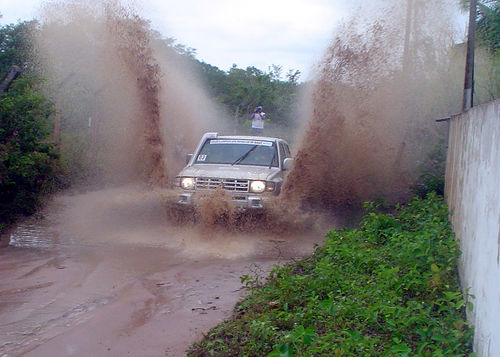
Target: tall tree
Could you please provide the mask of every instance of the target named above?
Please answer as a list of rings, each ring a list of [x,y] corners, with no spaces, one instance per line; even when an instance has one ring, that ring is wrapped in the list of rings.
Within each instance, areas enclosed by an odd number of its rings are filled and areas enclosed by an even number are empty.
[[[33,54],[33,48],[32,35],[38,25],[36,21],[31,21],[27,22],[23,22],[15,25],[13,24],[6,25],[0,28],[0,79],[4,78],[12,65],[16,65],[24,70],[33,71],[36,63]]]

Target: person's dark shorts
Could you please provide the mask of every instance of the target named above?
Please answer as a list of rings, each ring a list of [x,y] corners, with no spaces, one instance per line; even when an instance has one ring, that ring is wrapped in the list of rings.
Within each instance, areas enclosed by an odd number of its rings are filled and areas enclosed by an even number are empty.
[[[252,128],[252,135],[256,136],[260,136],[264,134],[263,133],[264,130],[260,128]]]

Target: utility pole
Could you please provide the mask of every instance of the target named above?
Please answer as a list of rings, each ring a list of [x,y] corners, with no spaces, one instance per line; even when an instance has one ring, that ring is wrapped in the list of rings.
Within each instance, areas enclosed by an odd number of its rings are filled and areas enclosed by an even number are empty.
[[[473,105],[474,74],[474,61],[475,39],[476,16],[477,14],[477,0],[470,0],[469,24],[468,29],[467,52],[466,57],[465,78],[464,82],[463,103],[463,112],[469,110]]]

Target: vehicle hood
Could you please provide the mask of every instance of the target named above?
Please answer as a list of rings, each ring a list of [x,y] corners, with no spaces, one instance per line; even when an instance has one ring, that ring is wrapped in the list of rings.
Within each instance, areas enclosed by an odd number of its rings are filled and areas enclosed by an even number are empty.
[[[178,176],[189,177],[208,177],[230,179],[266,180],[269,181],[274,179],[281,171],[279,168],[273,167],[272,168],[259,166],[241,165],[236,165],[232,166],[230,165],[208,164],[197,164],[186,167],[180,172]]]

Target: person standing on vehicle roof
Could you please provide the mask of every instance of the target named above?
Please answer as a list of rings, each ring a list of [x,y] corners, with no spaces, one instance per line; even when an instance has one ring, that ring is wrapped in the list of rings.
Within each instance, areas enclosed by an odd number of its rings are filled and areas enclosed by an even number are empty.
[[[262,106],[257,106],[251,116],[252,124],[252,135],[262,135],[264,130],[264,120],[266,119],[266,115],[262,110]]]

